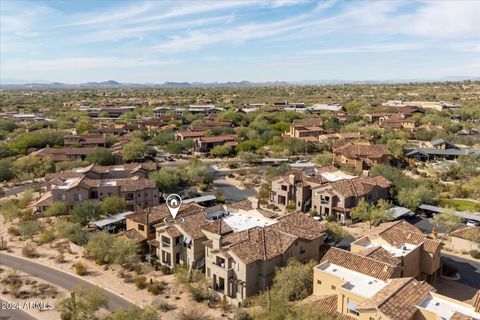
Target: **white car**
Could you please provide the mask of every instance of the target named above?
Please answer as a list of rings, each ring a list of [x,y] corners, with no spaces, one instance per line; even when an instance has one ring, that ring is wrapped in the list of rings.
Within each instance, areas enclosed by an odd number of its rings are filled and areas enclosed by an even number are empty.
[[[466,223],[467,226],[474,227],[478,227],[480,224],[478,221],[472,220],[468,220]]]

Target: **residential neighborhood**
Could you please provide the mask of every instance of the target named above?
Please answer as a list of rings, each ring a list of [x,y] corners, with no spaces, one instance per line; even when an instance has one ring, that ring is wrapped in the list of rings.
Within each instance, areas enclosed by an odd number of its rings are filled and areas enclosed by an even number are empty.
[[[480,0],[407,1],[284,0],[116,1],[0,0],[0,320],[480,320]]]

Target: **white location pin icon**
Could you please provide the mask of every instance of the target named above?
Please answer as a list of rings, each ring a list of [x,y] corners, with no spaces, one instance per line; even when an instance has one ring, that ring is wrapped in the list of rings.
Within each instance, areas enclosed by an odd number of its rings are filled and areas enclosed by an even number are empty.
[[[177,194],[171,194],[167,197],[166,202],[166,204],[173,219],[175,219],[182,204],[182,198]]]

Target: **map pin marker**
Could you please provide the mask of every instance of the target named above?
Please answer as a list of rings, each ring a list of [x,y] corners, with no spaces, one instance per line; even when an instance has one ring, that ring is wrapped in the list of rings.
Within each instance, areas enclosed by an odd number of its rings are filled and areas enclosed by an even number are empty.
[[[171,194],[167,197],[166,202],[166,204],[173,219],[175,219],[182,204],[182,198],[177,194]]]

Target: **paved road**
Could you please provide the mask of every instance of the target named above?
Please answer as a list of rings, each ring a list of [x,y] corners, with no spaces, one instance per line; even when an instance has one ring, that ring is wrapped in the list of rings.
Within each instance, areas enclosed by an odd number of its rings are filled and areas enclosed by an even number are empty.
[[[442,252],[442,255],[444,262],[455,265],[458,269],[458,273],[461,277],[459,282],[468,286],[478,289],[480,289],[480,262],[476,262],[468,259],[466,259]]]
[[[32,187],[33,183],[28,183],[21,185],[17,186],[7,189],[4,190],[5,194],[6,197],[18,194],[23,192],[28,189]],[[41,186],[45,186],[45,182],[41,181],[36,182]]]
[[[81,279],[77,277],[29,260],[24,259],[1,253],[0,254],[0,263],[11,268],[14,268],[57,285],[68,290],[72,290],[79,287],[92,287],[93,285],[89,282]],[[108,300],[108,309],[112,311],[133,306],[130,302],[118,295],[111,293],[110,291],[104,290],[106,296]]]
[[[0,309],[0,320],[36,320],[36,319],[25,312],[21,310],[8,310]],[[1,304],[5,301],[1,300],[0,299],[0,304]]]

